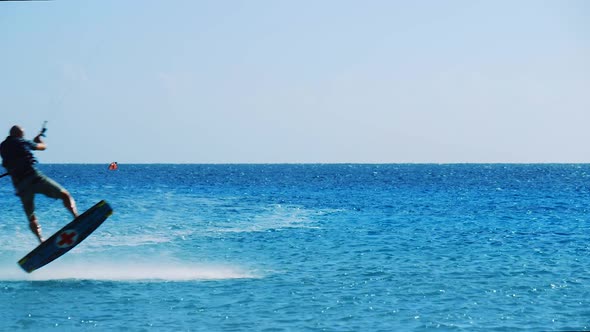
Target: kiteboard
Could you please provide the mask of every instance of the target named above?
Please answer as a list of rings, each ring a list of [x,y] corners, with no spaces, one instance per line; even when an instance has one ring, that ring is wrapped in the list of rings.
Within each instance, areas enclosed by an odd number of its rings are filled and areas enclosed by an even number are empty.
[[[94,231],[111,215],[113,211],[106,201],[102,200],[51,236],[23,258],[19,260],[18,264],[28,273],[40,268],[58,258],[79,244]]]

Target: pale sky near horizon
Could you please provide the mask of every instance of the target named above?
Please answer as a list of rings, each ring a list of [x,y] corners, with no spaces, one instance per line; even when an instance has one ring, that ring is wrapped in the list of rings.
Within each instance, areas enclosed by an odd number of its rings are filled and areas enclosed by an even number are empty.
[[[35,154],[42,163],[318,163],[590,162],[590,1],[477,1],[313,0],[280,1],[276,0],[96,1],[57,0],[33,2],[0,2],[0,137],[6,136],[11,125],[22,124],[30,137],[48,120],[47,150]]]

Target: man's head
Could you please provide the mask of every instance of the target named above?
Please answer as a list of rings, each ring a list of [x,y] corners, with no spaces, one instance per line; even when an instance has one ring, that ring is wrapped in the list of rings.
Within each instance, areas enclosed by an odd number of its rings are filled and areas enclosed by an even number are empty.
[[[20,126],[16,125],[14,125],[10,130],[10,136],[13,137],[21,138],[24,137],[24,131]]]

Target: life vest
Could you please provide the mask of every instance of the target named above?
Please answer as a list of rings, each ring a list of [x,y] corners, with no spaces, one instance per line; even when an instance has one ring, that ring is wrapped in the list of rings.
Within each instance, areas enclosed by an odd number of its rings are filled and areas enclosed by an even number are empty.
[[[37,162],[31,151],[36,148],[37,144],[33,142],[20,138],[8,136],[5,141],[0,144],[0,152],[2,159],[2,166],[4,166],[13,178],[18,179],[22,178],[34,172],[34,166]]]

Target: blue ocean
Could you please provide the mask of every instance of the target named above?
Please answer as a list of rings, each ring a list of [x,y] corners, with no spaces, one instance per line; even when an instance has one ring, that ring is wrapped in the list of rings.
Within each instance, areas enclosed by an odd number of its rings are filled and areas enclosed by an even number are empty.
[[[590,164],[347,164],[189,165],[179,164],[119,165],[119,171],[107,171],[107,165],[48,164],[38,167],[70,191],[82,212],[104,198],[113,208],[115,213],[81,244],[54,262],[28,275],[16,263],[37,245],[8,177],[0,179],[1,220],[0,225],[0,331],[369,331],[553,331],[590,330]],[[72,220],[61,202],[38,195],[35,206],[46,238]]]

